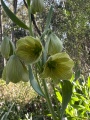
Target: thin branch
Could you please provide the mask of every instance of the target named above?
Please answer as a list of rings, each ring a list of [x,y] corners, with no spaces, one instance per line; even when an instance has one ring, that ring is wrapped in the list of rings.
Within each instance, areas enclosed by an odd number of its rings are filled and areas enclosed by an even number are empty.
[[[31,19],[35,28],[36,28],[37,33],[41,36],[41,33],[36,23],[35,18],[33,14],[31,14]],[[23,0],[24,4],[28,10],[28,6],[25,0]]]
[[[35,18],[33,14],[31,14],[31,19],[35,28],[36,28],[38,34],[41,36],[41,33],[37,25],[36,24]]]
[[[28,6],[25,0],[23,0],[25,6],[28,10]]]

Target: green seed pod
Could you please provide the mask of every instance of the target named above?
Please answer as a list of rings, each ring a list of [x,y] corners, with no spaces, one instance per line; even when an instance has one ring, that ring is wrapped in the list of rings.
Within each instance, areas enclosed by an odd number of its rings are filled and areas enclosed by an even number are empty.
[[[27,37],[21,38],[21,39],[17,41],[16,46],[16,55],[22,60],[26,63],[29,64],[30,63],[31,64],[35,62],[38,62],[36,61],[40,58],[42,51],[42,45],[39,39],[29,36],[25,36]]]
[[[33,0],[32,3],[31,7],[31,11],[34,15],[36,12],[42,12],[44,8],[44,1],[42,0]]]
[[[10,51],[10,47],[9,40],[10,40],[7,36],[3,38],[5,39],[2,40],[1,47],[1,54],[4,58],[8,59],[9,57]]]
[[[29,78],[28,72],[25,66],[19,59],[16,55],[12,55],[8,61],[6,67],[6,81],[7,85],[11,80],[11,82],[16,83],[22,80],[25,81],[26,81],[26,78],[28,82]]]
[[[60,41],[60,39],[53,33],[52,33],[47,37],[46,46],[45,44],[46,52],[50,55],[52,55],[58,53],[62,51],[63,47],[62,41]]]
[[[42,74],[42,77],[47,78],[49,77],[53,79],[53,80],[58,79],[66,80],[71,78],[72,74],[72,69],[74,65],[74,63],[67,53],[57,53],[57,54],[50,56],[46,63],[44,67],[44,70]]]
[[[14,44],[13,45],[12,41],[10,41],[9,37],[5,36],[1,44],[1,53],[4,58],[6,59],[10,58],[8,57],[13,54],[15,49]]]

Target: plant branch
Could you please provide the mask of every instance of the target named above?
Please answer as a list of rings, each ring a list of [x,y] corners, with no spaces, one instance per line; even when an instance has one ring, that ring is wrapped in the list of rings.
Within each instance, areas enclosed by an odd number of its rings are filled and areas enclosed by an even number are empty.
[[[33,14],[31,14],[31,19],[36,30],[39,35],[41,36],[41,33],[36,23],[35,18]],[[28,10],[28,6],[25,0],[23,0],[24,4]]]
[[[36,28],[38,34],[41,36],[41,33],[37,25],[36,24],[35,18],[33,14],[31,14],[31,19],[35,28]]]

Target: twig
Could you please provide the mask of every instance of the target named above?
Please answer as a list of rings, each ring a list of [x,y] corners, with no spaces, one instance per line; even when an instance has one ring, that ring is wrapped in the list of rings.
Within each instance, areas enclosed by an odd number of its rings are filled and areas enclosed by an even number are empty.
[[[38,34],[41,36],[41,33],[37,25],[36,24],[35,18],[33,14],[31,14],[31,19],[35,28],[36,28]],[[28,10],[28,6],[25,0],[23,0],[24,4]]]

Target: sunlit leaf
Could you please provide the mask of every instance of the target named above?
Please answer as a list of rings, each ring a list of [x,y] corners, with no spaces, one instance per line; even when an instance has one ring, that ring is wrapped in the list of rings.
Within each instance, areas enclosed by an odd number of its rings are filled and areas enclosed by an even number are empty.
[[[88,84],[87,84],[90,89],[90,75],[88,78]]]
[[[62,97],[59,91],[56,90],[56,95],[58,100],[62,103]]]

